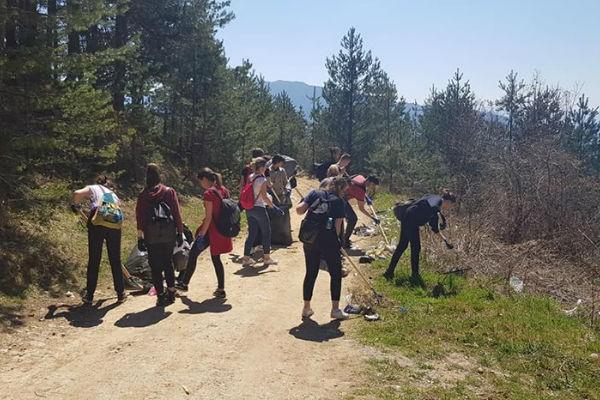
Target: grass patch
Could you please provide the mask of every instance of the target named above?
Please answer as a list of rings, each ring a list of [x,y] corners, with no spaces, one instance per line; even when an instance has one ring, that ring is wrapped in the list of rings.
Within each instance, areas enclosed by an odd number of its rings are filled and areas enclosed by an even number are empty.
[[[600,399],[600,361],[591,355],[600,353],[599,332],[590,328],[581,320],[565,316],[556,302],[549,298],[531,295],[506,296],[492,291],[480,282],[426,272],[423,276],[426,287],[415,287],[410,281],[407,271],[399,274],[393,285],[380,278],[376,283],[377,288],[391,301],[389,307],[379,310],[383,321],[370,324],[360,324],[357,334],[363,342],[384,350],[390,357],[373,361],[369,366],[375,385],[358,393],[385,399],[466,399],[470,398],[509,399]],[[445,290],[438,298],[433,296],[433,289],[439,283]],[[411,360],[407,365],[398,365],[397,358],[399,354]],[[405,258],[398,270],[409,271]],[[386,261],[373,264],[374,268],[385,268]]]

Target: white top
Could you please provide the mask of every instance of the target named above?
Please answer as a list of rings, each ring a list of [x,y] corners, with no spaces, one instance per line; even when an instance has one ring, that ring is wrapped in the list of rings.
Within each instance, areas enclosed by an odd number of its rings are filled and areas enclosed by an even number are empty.
[[[98,207],[102,202],[104,194],[109,193],[116,199],[117,203],[120,201],[113,191],[105,187],[106,186],[95,184],[97,185],[90,185],[86,187],[90,190],[90,208],[92,209]]]
[[[251,183],[253,180],[253,191],[255,200],[253,205],[256,207],[261,207],[265,208],[266,204],[264,200],[259,195],[262,185],[268,181],[264,175],[258,175],[255,181],[254,179],[257,175],[253,173],[249,178]]]

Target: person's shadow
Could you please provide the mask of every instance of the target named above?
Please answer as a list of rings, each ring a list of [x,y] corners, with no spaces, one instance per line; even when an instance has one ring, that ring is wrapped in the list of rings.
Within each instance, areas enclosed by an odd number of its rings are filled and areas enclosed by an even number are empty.
[[[103,321],[103,319],[108,312],[109,311],[119,306],[119,303],[115,302],[109,305],[102,307],[105,300],[99,300],[93,305],[64,305],[66,304],[52,305],[48,306],[48,311],[44,318],[46,319],[66,318],[71,326],[82,328],[91,328],[100,325]],[[59,308],[65,308],[64,311],[57,312]]]
[[[196,302],[192,300],[185,296],[181,296],[180,298],[183,304],[189,308],[179,311],[179,313],[184,314],[191,314],[214,313],[221,313],[226,312],[232,309],[232,305],[224,303],[228,300],[224,298],[216,298],[207,299],[201,302]]]
[[[247,278],[248,277],[257,277],[264,274],[268,273],[275,272],[274,270],[266,270],[270,267],[268,266],[263,265],[258,267],[248,266],[243,267],[233,273],[236,275]]]
[[[115,326],[122,328],[130,328],[128,327],[139,328],[146,327],[157,323],[169,317],[173,312],[165,311],[164,307],[154,306],[142,311],[133,313],[128,313],[115,322]]]
[[[320,325],[315,321],[309,318],[305,318],[300,325],[294,327],[289,330],[289,334],[298,339],[303,340],[317,342],[324,342],[344,336],[344,332],[339,329],[340,325],[340,320],[334,320],[328,323]]]

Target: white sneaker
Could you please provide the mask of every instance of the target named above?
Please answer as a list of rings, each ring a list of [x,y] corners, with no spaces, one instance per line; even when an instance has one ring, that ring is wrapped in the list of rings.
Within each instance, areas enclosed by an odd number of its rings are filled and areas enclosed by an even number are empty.
[[[278,263],[279,262],[273,259],[270,258],[265,260],[264,259],[263,264],[264,266],[277,265]]]
[[[242,267],[243,266],[252,266],[255,262],[253,259],[247,256],[245,256],[241,258]]]
[[[314,314],[313,310],[309,308],[310,309],[303,309],[302,312],[302,318],[309,318]]]
[[[342,310],[338,308],[331,311],[331,318],[337,320],[345,320],[349,318],[349,314],[346,313]]]

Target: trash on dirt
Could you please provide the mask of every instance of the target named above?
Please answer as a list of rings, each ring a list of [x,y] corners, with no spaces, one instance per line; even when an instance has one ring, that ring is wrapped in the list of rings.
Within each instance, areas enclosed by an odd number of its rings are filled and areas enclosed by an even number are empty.
[[[582,299],[578,299],[574,308],[567,310],[563,310],[564,313],[568,316],[572,316],[576,314],[578,308],[582,303],[583,302]]]
[[[344,312],[348,313],[349,314],[360,314],[362,310],[362,307],[360,306],[349,304],[344,308]]]
[[[376,321],[380,319],[380,318],[379,314],[375,313],[371,314],[366,314],[364,315],[364,319],[367,321]]]
[[[151,296],[156,296],[157,294],[156,289],[153,285],[148,292],[148,295]]]
[[[185,395],[190,395],[190,391],[189,390],[186,386],[182,384],[181,386],[184,391],[187,394]]]
[[[362,225],[354,229],[354,234],[358,236],[364,236],[362,237],[369,236],[373,236],[377,234],[377,230],[373,228],[367,227],[366,225]]]
[[[520,278],[513,276],[509,278],[509,284],[513,289],[515,292],[520,293],[523,291],[524,287],[524,283]]]
[[[359,263],[365,264],[367,263],[371,263],[376,260],[375,259],[374,257],[369,255],[364,255],[366,256],[361,256],[359,259]]]
[[[398,311],[401,313],[407,313],[409,310],[409,308],[407,307],[401,306]]]
[[[74,295],[71,291],[67,291],[65,294],[65,296],[70,298],[74,297]]]

